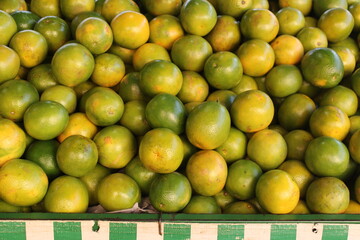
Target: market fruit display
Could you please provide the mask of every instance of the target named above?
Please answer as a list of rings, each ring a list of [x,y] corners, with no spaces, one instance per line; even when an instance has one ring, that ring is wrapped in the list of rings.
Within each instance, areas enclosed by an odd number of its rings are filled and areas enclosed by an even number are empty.
[[[193,0],[58,0],[0,0],[0,212],[41,212],[64,213],[105,212],[138,212],[140,208],[149,208],[153,212],[199,214],[360,214],[360,113],[358,104],[360,93],[360,0],[249,1]]]

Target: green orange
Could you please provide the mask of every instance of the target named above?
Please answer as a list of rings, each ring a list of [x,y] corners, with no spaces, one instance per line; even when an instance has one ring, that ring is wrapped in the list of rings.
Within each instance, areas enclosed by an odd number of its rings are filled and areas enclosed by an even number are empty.
[[[2,10],[0,10],[0,29],[3,34],[1,35],[0,40],[0,44],[3,45],[7,45],[10,41],[12,37],[17,31],[17,25],[15,21],[11,16],[11,15],[6,12]]]
[[[12,49],[4,45],[1,45],[0,48],[0,76],[0,84],[8,80],[14,79],[17,75],[20,69],[20,59],[17,53]]]
[[[217,204],[215,198],[211,196],[207,196],[195,195],[194,197],[193,195],[189,202],[186,206],[182,211],[183,213],[192,214],[219,214],[221,213],[221,209]]]

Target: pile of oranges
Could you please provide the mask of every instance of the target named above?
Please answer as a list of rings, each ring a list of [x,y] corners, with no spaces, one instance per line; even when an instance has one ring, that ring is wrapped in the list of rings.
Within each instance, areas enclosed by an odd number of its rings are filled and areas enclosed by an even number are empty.
[[[147,198],[155,209],[161,212],[249,214],[260,213],[283,214],[338,213],[360,214],[360,115],[358,101],[360,94],[360,71],[358,67],[360,52],[360,0],[352,0],[87,0],[1,0],[0,5],[0,212],[36,212],[81,213],[98,204],[107,211],[129,209]]]

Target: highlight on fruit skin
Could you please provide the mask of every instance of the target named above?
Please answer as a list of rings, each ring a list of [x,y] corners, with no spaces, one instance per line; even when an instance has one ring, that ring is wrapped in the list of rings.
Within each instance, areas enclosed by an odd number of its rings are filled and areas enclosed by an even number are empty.
[[[359,98],[360,94],[360,3],[354,0],[227,0],[19,0],[1,0],[0,8],[0,212],[40,212],[83,213],[95,208],[105,211],[129,210],[147,200],[154,211],[167,213],[204,214],[359,214],[360,194],[359,162],[360,124]]]

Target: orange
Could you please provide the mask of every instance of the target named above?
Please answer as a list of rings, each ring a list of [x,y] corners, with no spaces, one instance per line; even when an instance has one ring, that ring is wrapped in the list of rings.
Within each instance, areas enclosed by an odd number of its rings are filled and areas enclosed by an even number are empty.
[[[256,132],[260,130],[264,129],[270,125],[274,116],[274,105],[270,97],[265,93],[259,90],[250,90],[241,93],[236,97],[231,107],[230,112],[232,123],[240,130],[246,133]]]
[[[252,3],[251,8],[258,8],[269,9],[270,5],[268,1],[269,0],[252,0]]]
[[[200,74],[196,72],[192,71],[182,71],[183,78],[183,82],[180,90],[176,96],[185,104],[191,102],[200,102],[204,101],[207,97],[209,92],[209,86],[207,82],[204,77]]]
[[[132,178],[136,181],[140,188],[143,195],[149,195],[150,185],[151,187],[152,182],[159,174],[149,170],[142,164],[138,156],[135,156],[126,166],[124,169],[124,173]]]
[[[140,88],[147,96],[152,97],[160,93],[166,93],[170,94],[175,95],[180,91],[182,85],[183,79],[181,71],[178,66],[176,66],[173,62],[165,60],[153,60],[147,64],[141,69],[140,74],[139,84]]]
[[[314,27],[304,27],[304,28],[300,30],[296,36],[296,38],[300,41],[303,46],[304,50],[304,52],[307,52],[315,48],[322,47],[328,47],[328,41],[326,35],[320,28]]]
[[[270,42],[276,37],[279,32],[279,22],[277,18],[274,13],[267,9],[251,9],[247,11],[242,17],[240,23],[241,34],[246,38],[251,39],[255,39],[262,40],[266,42]]]
[[[330,9],[339,8],[347,9],[348,7],[348,5],[347,0],[316,0],[318,1],[313,1],[313,12],[316,17],[320,17],[325,11]]]
[[[16,11],[27,10],[27,6],[25,0],[4,0],[1,2],[0,9],[0,10],[4,11],[10,14]]]
[[[25,112],[23,121],[26,132],[32,137],[39,140],[49,140],[56,137],[65,130],[69,120],[69,116],[67,110],[59,103],[52,101],[39,101],[30,105]]]
[[[93,0],[62,0],[58,2],[60,2],[60,6],[61,14],[63,18],[70,21],[77,15],[82,12],[93,11],[94,11],[95,7],[95,1]]]
[[[228,168],[226,162],[222,156],[217,152],[213,150],[200,150],[192,155],[188,161],[186,168],[186,175],[194,191],[199,194],[205,196],[212,196],[220,192],[224,188],[226,181],[228,173]]]
[[[228,137],[230,130],[231,126],[231,122],[230,115],[228,111],[224,106],[219,103],[210,101],[208,102],[204,102],[194,108],[189,114],[186,121],[186,126],[185,128],[186,134],[190,142],[195,146],[201,149],[214,149],[220,146],[225,142]]]
[[[162,212],[178,212],[185,208],[189,202],[192,195],[192,191],[191,186],[189,180],[185,176],[180,173],[176,172],[166,174],[162,174],[156,177],[153,181],[150,188],[149,195],[150,202],[155,209]]]
[[[194,197],[193,195],[189,202],[186,206],[182,211],[183,213],[192,214],[219,214],[221,213],[221,209],[217,204],[215,198],[211,196],[207,196],[195,195]]]
[[[291,175],[298,186],[300,191],[300,198],[304,198],[306,194],[306,191],[309,185],[315,178],[315,177],[307,167],[303,161],[290,159],[285,161],[278,167],[278,169],[285,171]]]
[[[28,107],[33,103],[39,101],[39,95],[35,87],[30,83],[24,80],[16,79],[7,81],[0,85],[0,115],[5,118],[18,122],[22,120],[25,112]]]
[[[357,111],[358,107],[358,98],[355,92],[351,89],[347,87],[340,85],[339,85],[327,90],[321,98],[320,102],[320,106],[331,105],[335,106],[342,110],[343,112],[349,116],[350,116],[354,115]]]
[[[167,128],[173,131],[174,133],[179,134],[183,133],[185,129],[185,125],[187,114],[184,106],[182,102],[176,96],[166,93],[159,93],[150,100],[147,104],[145,110],[145,116],[147,121],[152,128]]]
[[[206,59],[213,53],[211,45],[204,38],[200,36],[194,35],[189,34],[179,38],[174,42],[170,52],[171,58],[174,64],[175,64],[182,70],[201,72],[203,69]]]
[[[312,16],[305,16],[305,27],[317,27],[317,23],[318,19]]]
[[[44,199],[44,206],[47,212],[62,213],[85,213],[88,207],[89,203],[89,197],[86,185],[79,179],[71,176],[63,175],[53,180],[50,184],[47,192]]]
[[[348,207],[345,211],[344,214],[360,214],[360,204],[357,202],[351,199],[350,199]]]
[[[296,183],[290,174],[282,170],[276,169],[267,172],[261,175],[256,185],[256,197],[259,202],[260,206],[262,207],[267,211],[274,214],[286,214],[290,212],[295,208],[298,203],[300,195],[300,190]]]
[[[139,7],[135,1],[131,0],[104,0],[102,4],[101,10],[101,14],[106,20],[106,21],[110,23],[115,16],[120,13],[126,11],[131,11],[140,12],[140,11]]]
[[[334,43],[329,43],[329,46],[330,48],[335,47],[344,47],[349,48],[355,57],[355,60],[358,61],[360,54],[359,52],[360,50],[356,40],[354,38],[350,37],[347,38],[341,41]]]
[[[287,134],[288,132],[285,128],[278,124],[274,124],[274,123],[270,125],[269,125],[268,129],[270,129],[278,132],[279,134],[283,136]]]
[[[360,163],[360,152],[358,146],[358,145],[360,141],[360,130],[356,130],[351,136],[348,145],[348,149],[350,153],[351,157],[356,163]]]
[[[318,176],[325,177],[337,177],[344,173],[348,167],[349,161],[349,152],[345,144],[338,140],[334,138],[326,136],[320,136],[322,137],[317,137],[310,141],[306,150],[304,158],[307,168],[314,174]]]
[[[282,64],[289,64],[294,65],[299,64],[304,54],[304,48],[300,40],[292,35],[288,35],[284,34],[277,37],[271,42],[271,47],[273,48],[275,56],[275,64],[279,65]]]
[[[56,79],[52,72],[51,66],[52,65],[48,63],[44,63],[36,66],[30,69],[27,75],[27,79],[26,80],[32,84],[37,90],[40,94],[41,93],[47,88],[58,84]]]
[[[239,47],[241,39],[241,35],[240,31],[239,22],[235,18],[228,15],[218,15],[216,24],[213,28],[204,38],[209,42],[212,47],[214,52],[225,51],[232,51]]]
[[[73,87],[89,79],[94,69],[95,62],[93,56],[89,50],[84,46],[78,43],[67,43],[58,49],[53,56],[51,63],[52,67],[52,71],[55,77],[59,83],[69,87]]]
[[[115,91],[110,88],[100,87],[95,87],[93,92],[89,95],[85,102],[85,111],[86,115],[89,119],[93,123],[98,126],[108,126],[112,125],[116,123],[120,120],[124,110],[124,103],[122,99]]]
[[[217,13],[215,9],[209,1],[203,0],[189,0],[185,1],[181,7],[179,17],[182,26],[186,33],[200,36],[204,36],[208,34],[212,30],[215,25],[217,21]]]
[[[0,200],[0,212],[4,213],[21,212],[30,212],[33,210],[29,207],[21,207],[9,204],[2,200]]]
[[[276,97],[286,97],[297,92],[300,88],[303,80],[301,72],[298,67],[293,65],[283,64],[282,65],[278,65],[272,68],[267,74],[265,80],[265,84],[267,91],[271,96]]]
[[[146,102],[141,100],[133,100],[125,103],[124,108],[124,112],[120,120],[120,124],[130,130],[133,134],[137,136],[141,136],[151,129],[151,128],[145,116]]]
[[[303,14],[299,9],[292,7],[286,7],[282,8],[278,11],[275,14],[279,22],[279,34],[281,34],[296,35],[301,29],[305,27],[305,18]]]
[[[0,170],[0,183],[2,187],[0,190],[0,195],[1,199],[10,204],[17,206],[30,206],[35,204],[41,201],[45,195],[47,191],[48,185],[48,179],[45,173],[42,168],[35,163],[28,160],[15,158],[15,159],[10,160],[3,165]]]
[[[280,105],[277,112],[278,120],[281,126],[288,130],[300,129],[308,127],[308,122],[313,112],[316,108],[316,104],[311,98],[304,94],[300,93],[296,93],[289,96],[284,99],[284,100]]]
[[[340,46],[333,46],[335,47],[330,47],[337,53],[341,59],[344,66],[344,77],[346,77],[352,74],[355,69],[356,65],[356,60],[354,55],[350,49],[346,47]]]
[[[356,177],[354,187],[354,197],[357,202],[360,203],[360,177],[358,177],[360,176]]]
[[[149,38],[149,42],[157,44],[163,47],[169,51],[172,47],[174,41],[183,36],[184,36],[184,31],[179,19],[176,17],[171,15],[165,14],[164,15],[160,15],[151,19],[149,23],[150,33]]]
[[[135,138],[133,134],[126,128],[122,126],[116,125],[112,125],[102,129],[97,133],[93,139],[97,147],[99,153],[99,157],[98,162],[105,167],[117,169],[125,167],[128,162],[134,157],[137,152],[137,143]]]
[[[240,81],[237,85],[230,89],[232,91],[237,94],[239,94],[245,91],[250,90],[257,90],[258,88],[257,84],[254,78],[244,74],[243,75]]]
[[[124,48],[120,46],[113,42],[112,47],[111,45],[110,49],[106,52],[114,54],[118,56],[123,60],[125,64],[132,64],[133,54],[134,56],[135,50],[136,49],[132,49]]]
[[[80,22],[76,29],[75,34],[75,39],[90,50],[91,53],[96,54],[100,54],[104,53],[112,46],[113,40],[113,33],[111,28],[109,24],[104,20],[100,18],[96,17],[90,17]]]
[[[0,44],[3,45],[7,45],[10,41],[12,37],[17,31],[17,25],[15,21],[11,16],[11,15],[6,12],[2,10],[0,10],[0,29],[2,33],[0,39]]]
[[[141,89],[139,85],[140,77],[140,73],[138,72],[130,72],[125,75],[122,79],[118,86],[118,93],[124,101],[125,102],[131,101],[134,100],[148,100],[148,98],[145,94]]]
[[[347,38],[351,33],[353,29],[354,25],[354,19],[351,13],[347,9],[339,8],[334,8],[328,10],[321,15],[318,21],[318,27],[323,30],[327,37],[328,41],[332,42],[336,42],[341,41]],[[336,29],[336,31],[333,30]]]
[[[76,30],[79,24],[84,20],[90,17],[95,17],[100,18],[104,20],[105,19],[100,13],[93,11],[88,11],[86,12],[82,12],[76,15],[72,21],[71,20],[70,27],[72,36],[75,37],[76,35]]]
[[[282,163],[283,163],[286,158],[287,154],[287,145],[285,140],[283,136],[278,132],[274,130],[270,129],[264,129],[257,132],[249,139],[247,147],[247,153],[248,157],[259,165],[263,171],[266,171],[277,168]]]
[[[303,160],[305,152],[309,143],[313,138],[313,136],[308,132],[304,130],[300,129],[296,129],[291,131],[284,135],[284,138],[287,144],[287,151],[288,149],[287,158],[290,159],[299,160]]]
[[[328,105],[324,105],[326,106],[321,106],[314,110],[309,120],[309,125],[311,133],[315,137],[323,136],[327,136],[335,138],[341,141],[346,137],[349,131],[350,127],[350,122],[349,117],[339,108],[334,106]]]
[[[254,0],[230,0],[225,2],[223,1],[216,1],[216,6],[219,13],[219,15],[227,15],[237,18],[241,17],[245,12],[251,8]]]
[[[350,122],[350,126],[349,135],[347,136],[351,136],[356,130],[360,128],[360,116],[358,115],[354,115],[350,117],[349,116]]]
[[[349,189],[347,187],[344,182],[337,178],[333,177],[322,177],[313,181],[309,186],[306,195],[306,203],[311,212],[323,214],[336,214],[345,212],[348,207],[350,199]]]
[[[100,86],[105,87],[113,87],[119,83],[120,83],[126,72],[125,67],[124,61],[118,56],[114,54],[108,53],[105,53],[95,56],[95,66],[90,78],[92,82]]]
[[[41,17],[50,16],[56,16],[61,17],[60,2],[59,0],[33,0],[31,1],[30,2],[30,11],[36,14]]]
[[[336,86],[342,79],[344,75],[344,66],[338,54],[333,50],[329,48],[319,47],[321,48],[315,48],[307,52],[304,56],[301,61],[301,70],[303,74],[304,79],[313,85],[320,88],[330,88]],[[315,67],[318,71],[312,71]]]
[[[357,68],[350,77],[351,89],[358,95],[356,96],[360,96],[360,72],[359,68]]]
[[[240,200],[247,200],[255,197],[255,188],[259,177],[264,173],[258,164],[251,160],[245,159],[241,159],[234,162],[230,165],[228,170],[228,174],[225,187],[226,191],[231,195]]]
[[[209,85],[217,89],[229,89],[235,86],[240,82],[243,72],[243,70],[241,62],[237,55],[231,52],[227,51],[220,51],[209,56],[205,63],[204,68],[204,75]]]
[[[181,6],[182,6],[182,0],[144,0],[143,3],[145,8],[151,15],[156,16],[163,15],[167,14],[176,16],[179,14]]]
[[[170,173],[176,171],[180,165],[183,159],[184,153],[184,149],[183,144],[179,136],[169,129],[165,128],[156,128],[147,132],[143,137],[140,143],[138,152],[140,160],[145,167],[150,170],[157,173]]]
[[[223,211],[224,214],[257,214],[258,212],[258,211],[255,206],[251,203],[246,201],[237,201],[232,203],[231,203],[226,206]]]
[[[138,12],[132,11],[124,11],[116,15],[111,21],[110,25],[113,32],[114,42],[122,47],[131,49],[135,49],[139,47],[148,41],[150,33],[149,23],[146,17],[142,14]],[[133,36],[130,38],[127,36]]]
[[[58,166],[56,159],[56,154],[59,144],[54,138],[50,140],[46,140],[42,141],[36,140],[31,143],[26,150],[24,157],[28,160],[32,161],[39,165],[44,171],[49,179],[49,181],[63,174],[62,173]]]
[[[313,1],[311,0],[279,0],[278,3],[279,3],[279,7],[283,8],[286,7],[292,7],[297,9],[301,11],[304,16],[308,15],[311,12],[312,8]]]
[[[233,102],[237,95],[236,93],[230,90],[215,90],[209,94],[206,100],[207,101],[215,101],[221,104],[227,108],[229,111]]]
[[[202,102],[203,104],[203,101],[199,102],[201,101],[195,101],[193,102],[189,102],[185,104],[184,104],[187,114],[189,114],[196,106],[201,104]]]
[[[57,139],[59,142],[63,142],[68,136],[75,135],[83,135],[81,136],[87,137],[91,139],[94,137],[98,130],[96,125],[94,124],[87,118],[85,113],[77,112],[75,112],[69,116],[69,121],[64,131],[59,135],[58,135]]]
[[[309,81],[304,80],[302,83],[302,85],[298,92],[299,93],[301,93],[311,98],[315,98],[321,91],[321,88],[315,86],[308,82]]]
[[[183,160],[179,168],[181,172],[182,171],[185,170],[187,163],[189,159],[192,155],[198,151],[198,147],[197,149],[194,145],[193,146],[187,138],[185,134],[181,134],[180,137],[181,140],[183,144],[184,149],[184,153]]]
[[[60,85],[56,85],[48,88],[44,90],[44,91],[41,95],[40,100],[43,101],[49,100],[57,102],[61,104],[65,107],[69,114],[74,112],[76,108],[77,100],[76,94],[74,90],[71,88],[66,86]]]
[[[18,54],[12,49],[4,45],[0,45],[0,83],[13,79],[16,77],[18,72],[20,68],[20,59]]]
[[[253,39],[244,42],[240,46],[236,51],[236,53],[240,60],[242,64],[243,69],[243,73],[252,77],[259,77],[264,75],[272,68],[275,63],[275,53],[271,45],[264,41],[260,39]]]
[[[37,21],[34,27],[34,30],[37,31],[42,34],[45,38],[48,44],[48,48],[50,53],[54,53],[54,52],[68,41],[71,39],[71,31],[69,26],[67,22],[61,18],[56,16],[46,16]]]
[[[215,150],[221,154],[227,163],[231,163],[239,159],[241,159],[245,157],[246,153],[247,138],[245,134],[239,130],[233,127],[231,127],[228,138],[227,139],[224,143],[215,149]]]
[[[14,34],[10,41],[9,46],[19,55],[20,59],[20,64],[24,67],[30,68],[35,66],[43,62],[47,56],[48,50],[48,45],[46,40],[44,36],[38,32],[33,30],[24,30]]]
[[[309,214],[311,213],[304,200],[300,199],[297,205],[289,214]]]
[[[0,155],[0,167],[6,162],[12,159],[21,157],[25,151],[26,145],[26,136],[24,131],[16,124],[12,121],[4,118],[0,118]]]
[[[146,43],[144,44],[138,48],[136,50],[133,55],[132,61],[133,65],[135,71],[139,71],[143,68],[145,64],[150,62],[154,60],[162,60],[171,61],[170,56],[167,50],[163,47],[157,44],[153,43]]]
[[[224,189],[218,193],[213,196],[215,199],[218,205],[223,210],[225,209],[227,205],[236,201],[236,198],[231,195]]]
[[[77,177],[82,177],[93,169],[96,165],[98,161],[99,151],[94,141],[89,138],[85,137],[81,135],[72,135],[67,138],[62,142],[60,144],[57,151],[56,158],[59,167],[61,171],[67,175]]]
[[[360,28],[360,2],[356,2],[354,3],[349,5],[348,9],[352,15],[354,19],[354,31],[359,32]]]
[[[92,206],[98,204],[97,188],[101,180],[105,177],[111,174],[111,170],[99,164],[97,164],[92,170],[80,178],[81,181],[86,185],[89,195],[89,206]]]
[[[135,204],[140,202],[141,198],[141,192],[139,187],[135,181],[130,177],[122,173],[114,173],[107,176],[101,180],[97,188],[97,195],[99,203],[103,207],[108,211],[112,211],[125,209],[132,208]]]
[[[28,11],[22,11],[18,10],[10,14],[11,16],[15,21],[16,22],[18,31],[29,29],[33,29],[36,23],[40,18],[39,16],[32,12]]]

